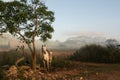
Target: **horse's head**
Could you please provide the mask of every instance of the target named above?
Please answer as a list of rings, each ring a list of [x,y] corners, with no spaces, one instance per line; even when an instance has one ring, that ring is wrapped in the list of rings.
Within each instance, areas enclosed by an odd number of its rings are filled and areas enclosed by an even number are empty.
[[[46,51],[47,50],[46,45],[42,45],[43,52],[44,51]]]

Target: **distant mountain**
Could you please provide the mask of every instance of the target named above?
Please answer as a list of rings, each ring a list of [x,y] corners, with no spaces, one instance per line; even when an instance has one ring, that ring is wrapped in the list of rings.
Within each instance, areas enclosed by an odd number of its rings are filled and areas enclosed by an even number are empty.
[[[63,49],[61,50],[66,49],[78,49],[83,46],[86,45],[93,44],[97,44],[104,45],[106,40],[106,38],[102,37],[95,37],[83,36],[80,36],[76,37],[72,37],[63,42],[57,41],[50,41],[52,40],[45,42],[47,43],[43,43],[46,44],[49,49]]]
[[[83,36],[80,36],[76,37],[72,37],[66,40],[63,44],[68,48],[74,49],[75,47],[75,49],[78,48],[79,48],[85,45],[92,44],[99,44],[103,45],[106,39],[103,37],[95,37]]]
[[[106,40],[107,39],[103,37],[93,36],[95,37],[87,36],[79,36],[75,37],[71,37],[66,40],[67,41],[61,42],[57,40],[55,41],[52,40],[48,40],[48,41],[44,43],[39,40],[37,40],[36,45],[37,43],[36,47],[37,45],[37,49],[41,49],[42,44],[46,44],[49,50],[50,49],[55,49],[64,50],[69,49],[67,50],[72,49],[78,49],[83,46],[85,45],[92,44],[97,44],[104,45]],[[4,34],[4,36],[2,37],[0,37],[0,45],[8,45],[8,41],[9,42],[10,48],[15,49],[16,47],[17,46],[22,44],[18,41],[20,40],[18,40],[9,34]],[[27,49],[27,46],[26,47]]]

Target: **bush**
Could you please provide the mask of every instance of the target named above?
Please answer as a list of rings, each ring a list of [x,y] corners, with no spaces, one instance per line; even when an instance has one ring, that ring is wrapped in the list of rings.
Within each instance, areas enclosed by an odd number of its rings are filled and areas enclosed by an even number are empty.
[[[93,45],[87,45],[83,47],[78,50],[71,56],[70,57],[71,60],[81,61],[90,62],[107,63],[120,63],[120,50],[117,48],[113,46],[105,46],[107,47],[104,46],[92,44]]]
[[[8,65],[11,66],[11,65],[15,65],[16,60],[17,60],[22,57],[23,57],[23,54],[20,53],[15,51],[11,51],[7,52],[0,52],[0,66]],[[25,59],[24,61],[20,62],[19,65],[21,65],[25,64],[25,60],[29,60],[28,61],[30,62],[31,58],[29,54],[27,52],[25,55]]]
[[[11,52],[1,52],[0,55],[0,66],[7,65],[14,65],[16,60],[22,56],[22,55],[19,54],[15,52],[9,51]]]
[[[52,65],[53,68],[68,68],[69,69],[73,67],[73,66],[69,61],[61,60],[53,60]]]

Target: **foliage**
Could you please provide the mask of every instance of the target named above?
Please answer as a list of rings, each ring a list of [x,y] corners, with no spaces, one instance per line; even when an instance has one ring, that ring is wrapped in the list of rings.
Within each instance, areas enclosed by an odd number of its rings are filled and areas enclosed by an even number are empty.
[[[118,48],[119,46],[119,41],[118,41],[114,39],[107,39],[105,42],[107,47],[113,47],[116,48],[114,47]]]
[[[45,41],[48,39],[52,38],[52,32],[54,32],[54,30],[52,26],[52,22],[54,22],[54,13],[51,11],[49,11],[45,4],[39,0],[29,0],[29,2],[26,1],[28,0],[24,0],[18,1],[15,0],[11,2],[6,2],[0,1],[0,33],[4,33],[8,32],[13,35],[19,39],[23,42],[27,44],[29,49],[30,49],[32,56],[32,65],[33,69],[35,69],[36,63],[36,48],[35,39],[38,37],[40,40]]]
[[[91,45],[87,45],[83,47],[78,50],[71,56],[70,57],[71,60],[82,61],[87,62],[91,62],[106,63],[120,63],[120,52],[119,48],[117,48],[114,46],[102,46],[93,44]]]
[[[21,39],[22,36],[20,36],[21,35],[23,35],[28,42],[32,42],[32,38],[34,34],[33,34],[35,30],[36,22],[36,16],[38,21],[37,23],[38,27],[36,31],[36,36],[37,36],[43,40],[46,40],[47,38],[51,38],[51,34],[50,33],[54,31],[53,26],[52,28],[51,24],[54,20],[54,13],[52,11],[48,11],[48,9],[45,5],[44,3],[40,2],[39,1],[40,0],[35,0],[30,4],[26,4],[20,1],[21,2],[17,1],[9,2],[4,2],[0,1],[1,6],[0,9],[0,14],[1,14],[0,18],[0,22],[1,24],[0,29],[1,33],[6,32],[8,32],[14,35],[18,35]],[[35,1],[38,1],[38,2],[35,3]]]
[[[53,59],[52,66],[52,67],[57,69],[58,68],[67,68],[68,69],[73,68],[73,65],[68,61],[61,59],[63,60],[59,60],[55,59],[54,61]]]
[[[1,80],[5,79],[5,75],[3,71],[4,70],[0,68],[0,80]]]
[[[21,54],[11,51],[9,52],[0,52],[0,66],[9,65],[14,65],[16,60],[22,56]]]

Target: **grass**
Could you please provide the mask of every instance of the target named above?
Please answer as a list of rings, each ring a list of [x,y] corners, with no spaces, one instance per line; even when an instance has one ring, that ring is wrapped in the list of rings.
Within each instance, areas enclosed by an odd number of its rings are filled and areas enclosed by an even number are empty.
[[[67,57],[73,53],[75,51],[55,51],[53,52],[54,58],[54,59],[52,63],[52,68],[53,68],[52,72],[48,73],[50,74],[55,77],[55,78],[60,80],[69,79],[80,79],[78,78],[83,77],[84,80],[86,79],[87,80],[87,79],[91,80],[120,80],[120,76],[117,75],[120,74],[120,64],[112,64],[96,63],[90,63],[86,62],[72,61],[67,59]],[[10,52],[8,53],[0,54],[0,59],[2,63],[2,65],[4,64],[8,64],[5,59],[8,59],[10,65],[14,64],[15,60],[20,57],[22,56],[20,55],[16,55],[15,52]],[[4,80],[1,78],[4,78],[2,71],[4,69],[0,68],[0,80]],[[39,59],[37,62],[39,64],[43,63],[42,62],[41,60],[41,63],[39,58],[37,55],[37,59]],[[115,78],[116,79],[112,79],[112,74]],[[21,65],[25,65],[23,64],[25,63],[21,64]],[[48,75],[47,73],[46,76]],[[2,60],[3,59],[5,60]],[[99,78],[100,76],[100,79]]]
[[[89,78],[92,80],[93,77],[90,77],[94,75],[94,78],[97,78],[94,80],[105,80],[104,76],[102,75],[106,75],[106,80],[109,80],[108,77],[113,75],[110,73],[116,74],[113,72],[119,72],[120,70],[120,64],[104,64],[90,63],[80,63],[82,66],[82,64],[85,65],[80,67],[83,67],[79,69],[79,75],[77,76],[83,76],[83,77],[88,79]],[[120,78],[119,76],[118,76],[117,77],[119,80]],[[100,76],[101,79],[99,79]]]

